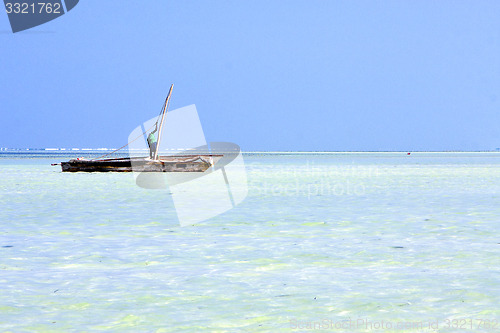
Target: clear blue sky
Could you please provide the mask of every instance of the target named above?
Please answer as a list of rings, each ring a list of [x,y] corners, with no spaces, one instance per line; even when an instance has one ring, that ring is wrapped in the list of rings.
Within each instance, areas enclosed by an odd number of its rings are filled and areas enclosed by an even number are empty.
[[[193,1],[177,0],[121,1],[83,0],[66,15],[28,31],[12,35],[6,14],[0,12],[0,147],[117,147],[125,144],[131,130],[159,112],[170,84],[175,83],[171,108],[196,104],[208,141],[234,141],[245,151],[258,150],[490,150],[500,146],[500,1],[329,1],[325,0],[281,1]]]

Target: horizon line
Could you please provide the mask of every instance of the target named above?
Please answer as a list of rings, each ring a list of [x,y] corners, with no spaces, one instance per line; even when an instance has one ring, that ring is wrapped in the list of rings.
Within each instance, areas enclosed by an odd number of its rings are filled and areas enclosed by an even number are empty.
[[[242,151],[242,153],[266,153],[270,154],[297,153],[424,153],[463,152],[467,152],[471,153],[476,152],[500,152],[500,148],[494,148],[496,149],[484,150],[285,150],[281,151],[275,150]],[[30,151],[59,152],[81,152],[104,151],[109,151],[116,150],[116,148],[75,148],[35,148],[31,147],[27,148],[18,148],[0,147],[0,152],[17,151]],[[146,150],[148,149],[132,149],[135,150]],[[129,150],[124,149],[123,153]]]

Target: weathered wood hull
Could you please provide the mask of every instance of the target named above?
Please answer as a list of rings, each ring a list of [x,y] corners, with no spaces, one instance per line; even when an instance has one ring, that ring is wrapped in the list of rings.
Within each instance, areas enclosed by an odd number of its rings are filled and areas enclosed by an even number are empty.
[[[145,158],[123,158],[117,159],[87,160],[73,159],[69,161],[60,163],[63,172],[152,172],[203,172],[216,163],[224,155],[183,155],[181,156],[161,156],[159,160],[153,160]]]

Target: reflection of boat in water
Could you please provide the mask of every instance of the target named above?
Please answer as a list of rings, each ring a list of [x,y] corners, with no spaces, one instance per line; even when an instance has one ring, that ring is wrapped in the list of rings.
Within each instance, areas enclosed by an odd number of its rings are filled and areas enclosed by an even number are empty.
[[[167,112],[173,87],[172,84],[162,109],[155,124],[149,129],[143,132],[136,140],[142,137],[155,126],[155,130],[149,134],[148,138],[149,150],[149,157],[110,158],[104,159],[100,158],[91,160],[81,159],[73,159],[69,161],[60,163],[63,172],[133,172],[204,172],[222,158],[224,154],[178,154],[170,156],[159,156],[159,150],[161,142],[164,119]],[[149,139],[154,132],[158,132],[157,142],[151,143]],[[123,149],[126,145],[117,150]],[[109,154],[103,156],[108,156]]]

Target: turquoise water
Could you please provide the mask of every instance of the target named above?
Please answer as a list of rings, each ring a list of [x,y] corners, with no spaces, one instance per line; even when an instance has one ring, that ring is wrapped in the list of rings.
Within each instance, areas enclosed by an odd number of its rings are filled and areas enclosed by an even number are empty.
[[[196,225],[180,228],[169,190],[146,190],[135,185],[132,175],[116,173],[64,174],[49,164],[64,160],[63,156],[1,153],[0,158],[0,331],[23,332],[109,331],[130,332],[290,332],[318,330],[337,332],[427,332],[500,331],[500,153],[366,153],[308,154],[245,154],[249,192],[245,202],[228,212]]]

